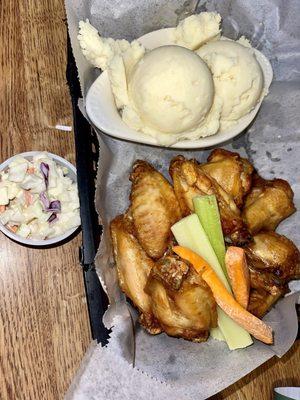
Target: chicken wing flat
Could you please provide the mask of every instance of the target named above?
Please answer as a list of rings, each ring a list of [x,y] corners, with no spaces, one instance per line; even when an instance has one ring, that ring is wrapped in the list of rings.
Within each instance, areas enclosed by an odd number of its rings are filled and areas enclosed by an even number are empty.
[[[147,255],[138,242],[133,233],[134,229],[131,218],[127,215],[119,215],[111,223],[111,234],[113,249],[118,275],[119,284],[122,291],[127,295],[142,314],[141,319],[147,326],[149,331],[154,334],[162,332],[152,315],[151,308],[151,299],[144,289],[149,275],[154,263]]]
[[[248,265],[250,270],[250,281],[251,289],[248,309],[255,315],[261,318],[279,298],[288,292],[287,284],[290,280],[300,278],[300,255],[299,251],[292,241],[281,235],[271,232],[261,232],[253,237],[253,242],[249,244],[245,247]]]
[[[134,165],[130,178],[132,182],[131,196],[130,194],[131,205],[130,209],[132,216],[137,238],[142,247],[151,258],[156,259],[162,257],[168,246],[172,237],[170,227],[181,218],[181,211],[173,189],[169,182],[157,171],[148,163],[144,161],[136,161]]]
[[[210,176],[215,179],[220,186],[228,193],[232,196],[237,206],[242,208],[244,196],[250,191],[252,178],[253,168],[249,161],[243,158],[238,154],[224,149],[214,149],[211,153],[206,164],[201,164],[201,168]]]
[[[253,178],[253,185],[250,193],[247,195],[242,215],[251,233],[254,234],[262,230],[275,230],[280,222],[296,211],[295,207],[293,203],[293,192],[288,182],[280,179],[265,180],[256,174]]]
[[[182,156],[177,156],[171,161],[170,168],[170,174],[172,178],[174,186],[174,190],[181,208],[182,214],[185,216],[193,212],[193,198],[198,195],[209,195],[213,194],[216,196],[220,212],[222,227],[224,235],[226,240],[235,244],[244,244],[250,239],[250,235],[241,217],[240,211],[236,205],[231,195],[226,192],[218,183],[214,178],[207,174],[195,160],[187,160]]]
[[[179,337],[197,342],[207,341],[209,328],[217,326],[217,317],[216,304],[214,298],[210,289],[202,279],[200,275],[190,268],[181,260],[174,256],[169,256],[156,263],[150,274],[145,291],[151,296],[152,304],[152,311],[164,332],[171,336]]]

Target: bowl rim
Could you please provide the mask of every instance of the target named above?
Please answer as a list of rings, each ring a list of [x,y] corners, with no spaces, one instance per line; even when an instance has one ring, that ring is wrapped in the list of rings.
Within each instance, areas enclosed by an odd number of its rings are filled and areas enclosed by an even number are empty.
[[[54,244],[58,243],[64,240],[71,235],[77,230],[79,226],[71,229],[67,231],[63,234],[53,238],[41,240],[42,239],[32,239],[24,238],[12,232],[7,228],[0,222],[0,231],[8,237],[13,240],[19,243],[30,246],[35,247],[50,246]],[[77,180],[77,174],[76,167],[67,160],[53,153],[46,151],[29,151],[27,152],[19,153],[9,158],[0,164],[0,172],[4,171],[13,160],[18,157],[29,158],[34,156],[38,154],[45,153],[55,160],[63,165],[68,168],[68,170],[74,173]]]

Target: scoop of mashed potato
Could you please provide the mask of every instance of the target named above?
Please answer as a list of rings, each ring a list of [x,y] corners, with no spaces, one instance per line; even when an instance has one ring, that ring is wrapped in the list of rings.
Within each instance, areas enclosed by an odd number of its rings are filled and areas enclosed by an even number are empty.
[[[162,46],[147,53],[136,65],[129,80],[129,98],[144,124],[158,131],[169,133],[177,133],[191,129],[203,121],[211,108],[214,98],[214,86],[212,76],[207,66],[198,55],[187,49],[179,46]]]
[[[246,47],[239,43],[227,40],[220,40],[207,43],[196,52],[208,65],[213,75],[216,94],[223,100],[223,106],[221,116],[221,121],[225,127],[229,125],[247,114],[254,108],[261,98],[264,83],[262,70],[253,52],[252,48]]]
[[[116,40],[101,37],[96,29],[87,21],[80,21],[78,37],[83,54],[92,65],[107,71],[116,105],[124,121],[130,128],[154,137],[158,144],[170,145],[184,139],[194,140],[226,130],[251,111],[266,93],[263,89],[263,73],[250,43],[243,37],[237,42],[226,40],[220,40],[221,30],[220,26],[221,16],[213,12],[205,12],[185,18],[172,32],[174,45],[164,46],[151,50],[145,49],[143,45],[137,41]]]
[[[221,30],[220,27],[221,17],[218,13],[212,12],[202,12],[202,13],[189,16],[180,22],[174,31],[174,39],[175,43],[181,46],[194,50],[198,49],[202,45],[212,40],[219,39]]]

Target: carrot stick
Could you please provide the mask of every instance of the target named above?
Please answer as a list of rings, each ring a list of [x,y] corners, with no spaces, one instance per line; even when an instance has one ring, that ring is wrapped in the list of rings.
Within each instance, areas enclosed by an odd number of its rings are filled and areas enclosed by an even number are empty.
[[[200,274],[202,274],[207,268],[211,268],[209,264],[200,256],[196,253],[182,246],[173,246],[173,251],[182,258],[188,260],[193,266],[196,271]]]
[[[7,227],[11,232],[16,233],[18,229],[18,226],[14,225],[14,226],[7,225]]]
[[[234,296],[237,301],[243,308],[247,309],[249,300],[250,286],[250,277],[244,250],[241,247],[229,246],[226,252],[225,259],[225,263],[227,271],[230,281]]]
[[[267,344],[273,344],[272,328],[267,325],[242,307],[233,297],[226,288],[209,264],[198,255],[187,248],[179,246],[173,247],[173,251],[182,258],[190,262],[194,267],[197,272],[201,273],[203,279],[211,289],[217,304],[222,308],[225,313],[256,338]]]
[[[272,329],[262,321],[250,313],[241,306],[226,289],[223,284],[213,270],[208,270],[203,273],[202,278],[210,287],[217,303],[223,310],[226,313],[241,326],[245,329],[256,338],[261,341],[268,344],[272,344],[273,340]]]

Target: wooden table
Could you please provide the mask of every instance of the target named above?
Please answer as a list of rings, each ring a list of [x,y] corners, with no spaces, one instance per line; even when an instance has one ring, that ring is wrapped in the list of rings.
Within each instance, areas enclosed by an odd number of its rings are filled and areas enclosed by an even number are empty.
[[[60,247],[40,250],[23,247],[0,235],[0,399],[19,400],[53,400],[62,399],[78,367],[91,339],[81,267],[78,262],[78,249],[81,235]],[[0,162],[17,153],[32,150],[46,150],[61,155],[74,163],[74,145],[72,133],[57,129],[56,125],[70,126],[72,122],[69,95],[65,79],[66,53],[66,26],[63,0],[0,0]],[[273,359],[222,393],[213,399],[269,399],[274,385],[300,385],[300,346],[298,342],[282,360]]]

